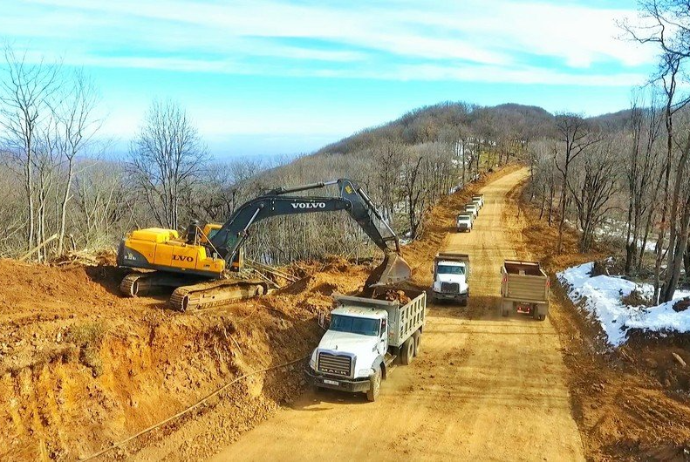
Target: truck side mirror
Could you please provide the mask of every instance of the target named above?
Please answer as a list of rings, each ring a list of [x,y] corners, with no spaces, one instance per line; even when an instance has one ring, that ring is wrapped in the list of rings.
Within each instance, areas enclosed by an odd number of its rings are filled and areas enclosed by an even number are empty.
[[[386,319],[382,319],[381,324],[381,331],[382,333],[386,331],[387,326],[387,322]]]
[[[328,330],[330,323],[325,312],[319,312],[318,317],[318,324],[322,329],[327,330]]]

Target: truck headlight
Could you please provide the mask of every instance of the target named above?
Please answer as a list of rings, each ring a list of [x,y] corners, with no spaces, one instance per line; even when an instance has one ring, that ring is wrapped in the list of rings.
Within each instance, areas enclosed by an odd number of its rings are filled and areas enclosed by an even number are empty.
[[[369,377],[372,373],[372,369],[368,368],[366,369],[359,369],[357,372],[357,377]]]
[[[309,361],[309,365],[311,369],[316,370],[316,351],[314,351],[311,356]]]

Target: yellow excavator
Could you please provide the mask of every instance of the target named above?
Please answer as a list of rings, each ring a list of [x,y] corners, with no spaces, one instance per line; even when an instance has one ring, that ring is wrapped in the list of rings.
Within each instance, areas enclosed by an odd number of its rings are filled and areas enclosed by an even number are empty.
[[[248,235],[250,227],[261,220],[274,216],[346,210],[384,253],[384,262],[373,271],[366,283],[369,287],[391,284],[408,280],[411,274],[410,266],[402,259],[398,237],[376,209],[367,194],[351,180],[339,179],[333,181],[317,183],[290,188],[277,188],[246,202],[237,209],[224,225],[210,223],[201,228],[197,222],[191,223],[182,238],[176,230],[153,228],[136,230],[128,234],[120,243],[117,258],[118,266],[133,269],[121,282],[120,289],[125,296],[136,296],[158,287],[175,287],[169,302],[174,309],[183,311],[221,305],[229,301],[261,295],[269,290],[265,281],[244,279],[238,274],[243,266],[242,246]],[[339,196],[301,196],[294,193],[332,186],[337,184]]]

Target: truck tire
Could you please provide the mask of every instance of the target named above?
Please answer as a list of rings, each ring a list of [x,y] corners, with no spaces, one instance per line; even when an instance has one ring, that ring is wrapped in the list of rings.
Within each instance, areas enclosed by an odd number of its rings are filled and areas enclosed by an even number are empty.
[[[368,401],[372,402],[376,401],[380,393],[381,379],[382,375],[380,367],[370,378],[370,387],[366,394]]]
[[[416,357],[418,354],[421,342],[421,333],[418,329],[413,335],[414,345],[414,356]]]
[[[460,306],[466,307],[468,304],[468,299],[466,298],[464,299],[462,299],[460,303]]]
[[[401,361],[403,365],[408,365],[411,363],[414,356],[414,346],[415,344],[413,335],[404,342],[402,346]]]

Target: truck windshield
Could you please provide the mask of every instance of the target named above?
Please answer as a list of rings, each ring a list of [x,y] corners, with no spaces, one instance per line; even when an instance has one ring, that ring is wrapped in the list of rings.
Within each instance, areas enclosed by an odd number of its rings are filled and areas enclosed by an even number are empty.
[[[439,265],[438,264],[437,273],[440,274],[447,274],[464,275],[465,273],[465,267],[461,266]]]
[[[334,331],[354,333],[355,334],[371,336],[378,336],[379,332],[379,319],[372,319],[355,317],[340,315],[332,315],[331,323],[329,329]]]

